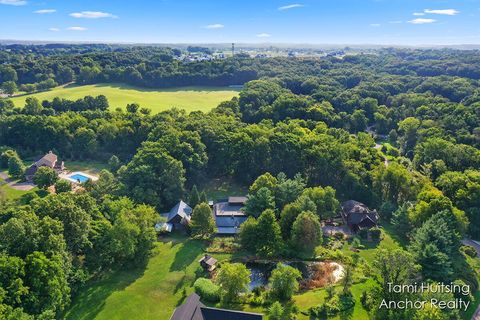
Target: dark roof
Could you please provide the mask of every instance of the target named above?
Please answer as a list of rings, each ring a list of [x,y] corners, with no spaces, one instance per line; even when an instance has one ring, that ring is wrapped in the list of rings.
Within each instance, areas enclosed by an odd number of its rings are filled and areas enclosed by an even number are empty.
[[[33,176],[36,172],[38,169],[38,167],[34,164],[32,165],[26,169],[25,174],[25,176]]]
[[[216,216],[215,219],[217,227],[238,227],[243,223],[246,221],[247,217],[245,216]]]
[[[192,208],[182,201],[178,203],[172,208],[168,214],[167,221],[168,222],[169,222],[177,216],[179,216],[183,219],[190,219],[190,217],[192,213]]]
[[[241,210],[243,206],[244,205],[232,205],[231,203],[227,202],[220,202],[215,204],[214,205],[214,214],[217,216],[229,216],[227,217],[234,216],[245,216],[245,213]]]
[[[239,311],[221,309],[206,307],[201,307],[202,314],[205,320],[262,320],[263,316],[260,314],[251,313]]]
[[[354,200],[350,200],[342,203],[342,207],[343,215],[348,225],[356,225],[365,224],[367,221],[364,220],[370,220],[370,223],[376,224],[379,218],[378,214],[376,210],[371,210],[364,204],[360,202]]]
[[[200,302],[200,298],[195,292],[186,299],[185,303],[178,307],[174,312],[170,319],[171,320],[262,320],[262,315],[260,314],[250,313],[239,311],[220,309],[207,307]]]
[[[189,296],[183,304],[176,308],[170,319],[171,320],[204,320],[203,316],[200,308],[205,306],[200,302],[200,298],[195,292]]]

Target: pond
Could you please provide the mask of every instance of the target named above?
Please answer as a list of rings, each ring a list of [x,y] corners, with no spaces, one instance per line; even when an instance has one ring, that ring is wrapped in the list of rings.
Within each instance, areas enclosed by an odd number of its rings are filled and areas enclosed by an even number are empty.
[[[284,264],[289,265],[299,270],[302,275],[302,282],[306,285],[312,280],[319,280],[314,278],[318,273],[318,268],[326,265],[330,268],[325,268],[326,276],[333,276],[333,280],[334,282],[338,281],[343,273],[343,267],[336,263],[313,262],[297,261],[291,262],[284,262]],[[267,286],[272,272],[276,267],[276,263],[272,262],[249,262],[245,264],[251,273],[250,280],[249,289],[252,290],[258,287]]]

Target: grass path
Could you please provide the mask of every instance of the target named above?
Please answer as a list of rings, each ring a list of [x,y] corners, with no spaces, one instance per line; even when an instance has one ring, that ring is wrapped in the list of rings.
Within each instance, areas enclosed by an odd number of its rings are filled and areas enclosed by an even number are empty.
[[[40,101],[45,100],[51,100],[56,97],[74,100],[81,98],[87,95],[95,96],[104,94],[108,99],[112,109],[119,107],[124,109],[127,104],[136,102],[142,107],[146,107],[152,110],[154,114],[173,107],[184,109],[188,112],[195,111],[208,111],[217,106],[220,102],[228,100],[237,95],[239,90],[227,87],[189,87],[162,89],[149,89],[131,86],[123,84],[95,84],[82,86],[74,85],[61,86],[48,91],[14,97],[12,100],[17,107],[23,107],[27,97],[37,97]]]

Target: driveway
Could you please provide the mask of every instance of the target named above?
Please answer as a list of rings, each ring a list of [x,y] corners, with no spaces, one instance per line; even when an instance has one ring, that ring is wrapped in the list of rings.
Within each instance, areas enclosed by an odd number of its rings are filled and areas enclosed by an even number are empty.
[[[36,187],[34,184],[30,182],[21,182],[13,181],[9,178],[8,174],[4,172],[0,172],[0,179],[4,181],[10,188],[17,190],[24,191],[28,191]]]

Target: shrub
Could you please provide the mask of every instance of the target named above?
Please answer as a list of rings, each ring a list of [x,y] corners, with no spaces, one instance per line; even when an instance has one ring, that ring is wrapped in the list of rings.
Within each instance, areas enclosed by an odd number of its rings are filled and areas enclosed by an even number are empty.
[[[365,246],[361,244],[361,240],[357,237],[354,237],[352,241],[351,246],[356,249],[363,249],[364,247]]]
[[[378,228],[372,228],[370,231],[370,233],[372,240],[377,241],[379,241],[381,237],[381,230]]]
[[[210,279],[203,278],[199,278],[195,281],[194,286],[195,292],[201,296],[204,300],[212,302],[216,302],[220,301],[219,287],[213,283]]]
[[[365,239],[367,239],[368,235],[368,230],[366,229],[362,229],[360,230],[359,230],[357,234],[360,238]]]
[[[475,258],[477,255],[477,253],[474,247],[467,245],[465,245],[460,248],[463,253],[470,257]]]

